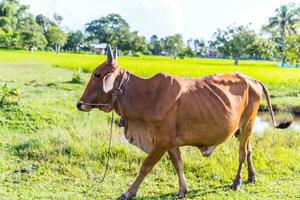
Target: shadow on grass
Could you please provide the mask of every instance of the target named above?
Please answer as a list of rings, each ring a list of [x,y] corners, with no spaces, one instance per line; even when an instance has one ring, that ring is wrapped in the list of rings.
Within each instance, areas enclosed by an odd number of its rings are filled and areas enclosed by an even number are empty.
[[[222,185],[220,186],[212,187],[201,189],[195,189],[189,190],[185,198],[186,199],[200,197],[204,198],[206,195],[214,193],[225,192],[237,192],[231,189],[231,185]],[[154,200],[169,199],[173,199],[173,196],[177,193],[168,193],[158,196],[151,196],[139,197],[133,198],[136,200]],[[250,184],[254,184],[246,180],[242,182],[244,186]],[[175,197],[174,199],[176,199]]]
[[[221,191],[231,191],[230,185],[221,185],[223,186],[212,187],[208,189],[195,189],[189,190],[187,194],[185,199],[193,198],[198,197],[203,197],[208,194],[215,193],[217,193]],[[154,200],[169,199],[173,199],[173,196],[177,193],[169,193],[158,196],[151,196],[139,197],[133,198],[136,200]],[[175,197],[174,199],[176,199]]]
[[[61,85],[65,84],[69,84],[82,85],[85,83],[83,82],[78,82],[70,80],[68,81],[53,82],[48,83],[44,86],[58,86],[59,84],[63,84]]]
[[[43,82],[39,82],[35,80],[29,82],[24,84],[24,85],[29,86],[36,87],[34,88],[42,87],[46,87],[58,89],[69,91],[72,91],[72,88],[69,87],[72,85],[84,85],[84,82],[75,82],[71,80],[69,81],[52,82],[47,83]]]
[[[77,84],[81,85],[85,83],[83,82],[79,82],[71,80],[67,81],[49,82],[51,83],[49,83],[41,82],[36,80],[32,80],[32,81],[25,83],[24,84],[24,85],[29,86],[38,87],[57,86],[60,84]]]

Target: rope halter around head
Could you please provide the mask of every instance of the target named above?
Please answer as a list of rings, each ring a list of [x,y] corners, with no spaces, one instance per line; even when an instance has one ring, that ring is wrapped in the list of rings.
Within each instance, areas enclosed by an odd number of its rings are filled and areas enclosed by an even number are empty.
[[[113,108],[113,106],[115,103],[119,96],[119,95],[123,94],[123,90],[121,88],[126,78],[126,74],[128,79],[129,79],[130,74],[125,70],[124,70],[121,81],[118,87],[114,90],[112,94],[112,98],[110,103],[90,103],[80,102],[83,104],[91,106],[110,106],[108,107]]]

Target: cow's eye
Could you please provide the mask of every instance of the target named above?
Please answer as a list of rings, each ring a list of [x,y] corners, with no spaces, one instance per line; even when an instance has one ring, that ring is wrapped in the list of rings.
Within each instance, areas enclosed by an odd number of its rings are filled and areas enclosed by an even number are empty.
[[[101,76],[102,75],[98,73],[94,73],[94,77],[96,78],[100,78]]]

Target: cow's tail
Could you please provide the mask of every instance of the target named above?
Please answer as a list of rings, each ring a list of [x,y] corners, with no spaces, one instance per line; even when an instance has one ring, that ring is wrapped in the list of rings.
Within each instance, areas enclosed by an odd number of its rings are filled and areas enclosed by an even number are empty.
[[[291,125],[293,121],[291,119],[284,121],[283,121],[278,124],[276,122],[273,109],[270,101],[270,98],[268,90],[265,85],[259,82],[262,87],[263,91],[264,94],[267,102],[268,107],[271,117],[273,125],[276,128],[283,129],[287,128]]]

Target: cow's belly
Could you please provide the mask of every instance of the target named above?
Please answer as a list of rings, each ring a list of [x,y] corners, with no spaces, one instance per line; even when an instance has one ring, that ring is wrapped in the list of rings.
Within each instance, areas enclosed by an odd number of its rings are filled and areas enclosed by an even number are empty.
[[[146,123],[133,121],[126,121],[126,124],[124,132],[125,136],[125,137],[128,141],[130,143],[139,148],[143,151],[147,153],[149,153],[151,149],[153,142],[153,138],[149,128],[147,127]]]
[[[245,98],[240,95],[232,95],[228,90],[224,90],[223,93],[218,94],[204,93],[193,93],[182,96],[180,106],[178,107],[176,119],[176,139],[177,145],[213,146],[220,144],[232,136],[238,129],[239,123],[244,107]]]
[[[228,118],[221,118],[217,121],[206,119],[208,120],[198,120],[200,121],[195,120],[181,121],[177,124],[176,135],[176,141],[177,145],[181,146],[186,145],[193,145],[201,147],[214,146],[222,143],[232,136],[238,129],[239,122],[240,118],[238,117],[232,117]]]

